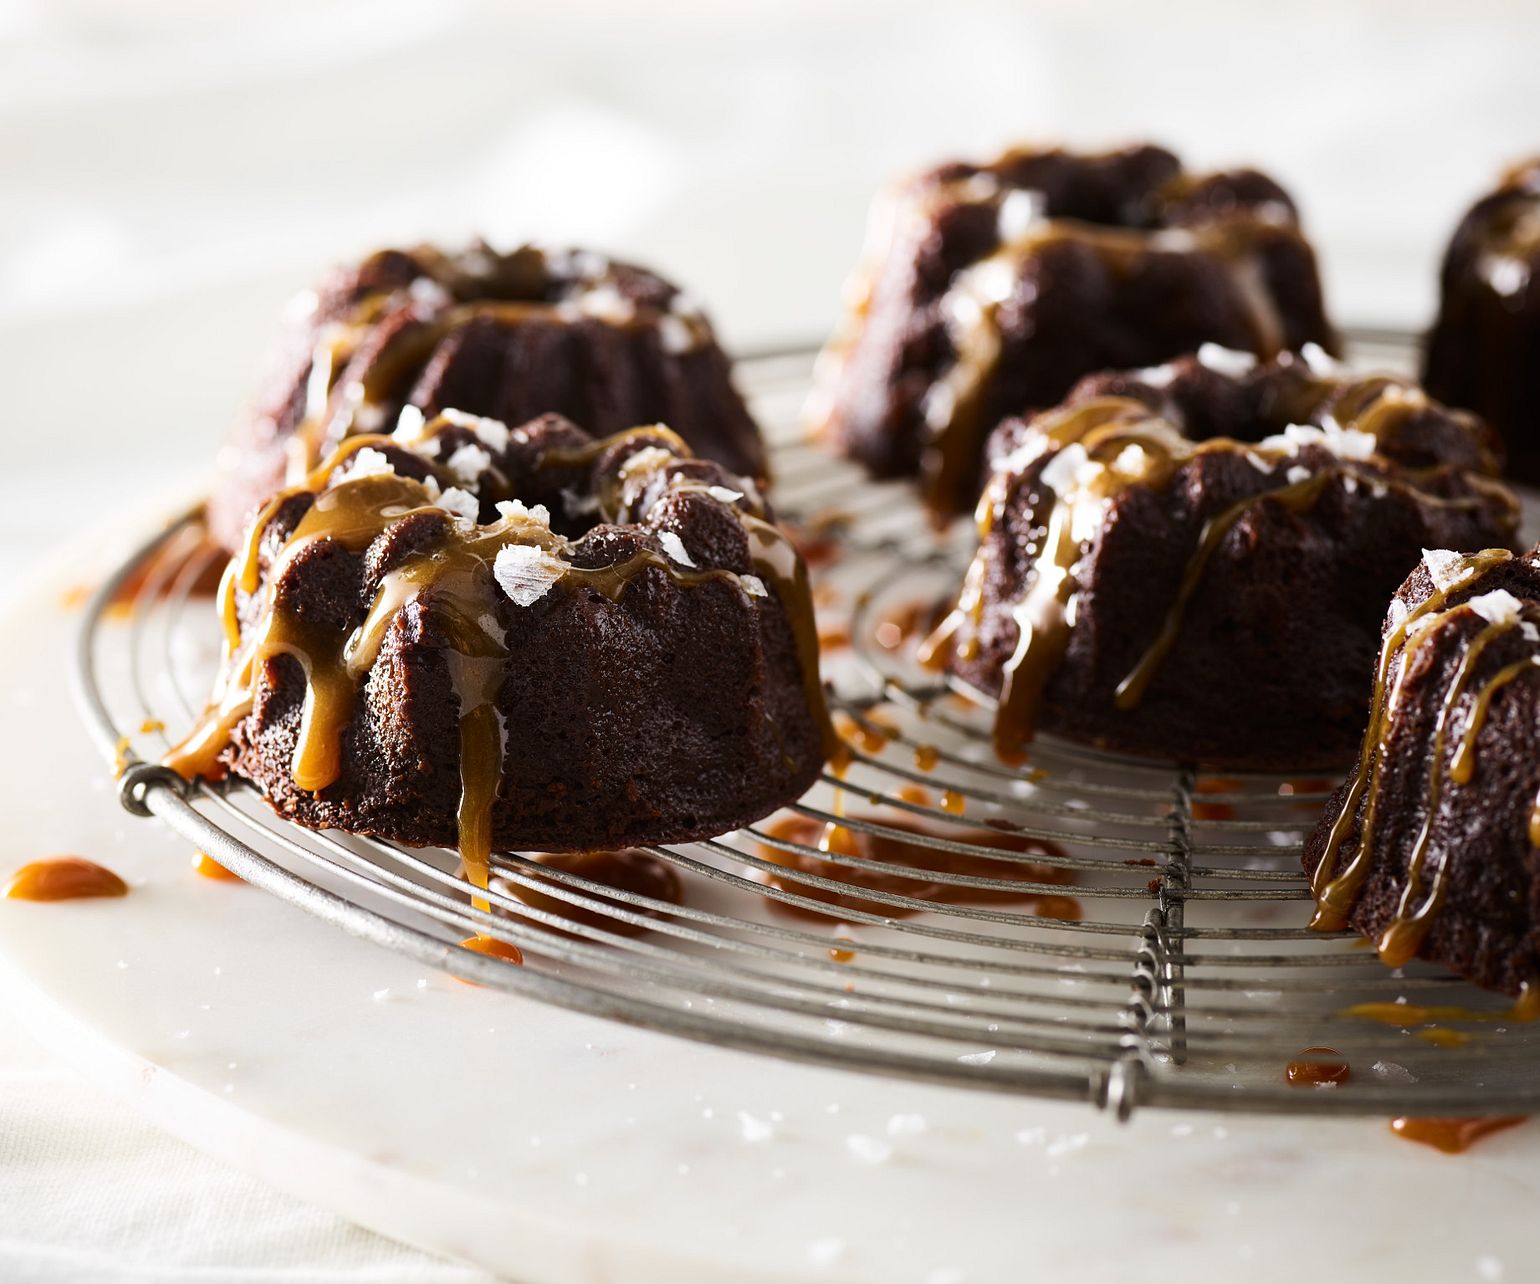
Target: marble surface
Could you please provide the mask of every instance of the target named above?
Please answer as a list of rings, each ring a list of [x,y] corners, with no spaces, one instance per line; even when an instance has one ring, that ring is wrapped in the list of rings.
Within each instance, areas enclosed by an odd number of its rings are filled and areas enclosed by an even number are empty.
[[[169,473],[207,460],[244,394],[283,300],[327,262],[384,241],[471,234],[585,241],[657,264],[693,287],[739,347],[823,333],[857,246],[871,189],[892,171],[1026,137],[1099,144],[1147,134],[1206,164],[1253,160],[1277,172],[1299,196],[1341,318],[1420,326],[1431,312],[1436,257],[1452,220],[1500,164],[1536,146],[1538,9],[1492,0],[1445,6],[1405,0],[1306,0],[1296,5],[956,0],[941,21],[923,0],[664,0],[541,5],[446,0],[138,0],[0,0],[0,366],[6,398],[7,502],[0,510],[0,599],[14,609],[33,563],[104,508],[143,506]],[[59,1062],[8,1044],[15,1082],[106,1083],[168,1127],[324,1207],[532,1281],[788,1277],[944,1281],[1127,1275],[1132,1260],[1190,1275],[1293,1276],[1306,1224],[1312,1261],[1333,1261],[1356,1278],[1523,1279],[1537,1141],[1521,1129],[1456,1162],[1394,1142],[1381,1126],[1142,1116],[1124,1130],[1081,1110],[890,1086],[732,1057],[581,1021],[414,973],[251,891],[191,880],[179,843],[118,813],[62,701],[63,619],[47,613],[45,627],[5,630],[1,791],[16,858],[73,847],[118,863],[144,885],[121,907],[0,907],[0,1011],[16,1006],[88,1079],[69,1078]],[[69,1209],[81,1226],[126,1207],[119,1249],[90,1268],[104,1279],[227,1278],[259,1263],[270,1279],[345,1279],[293,1206],[150,1143],[109,1152],[111,1100],[93,1092],[91,1115],[54,1091],[55,1133],[100,1116],[103,1139],[25,1205]],[[191,1188],[253,1192],[159,1220],[126,1197],[178,1171]],[[426,1279],[427,1258],[367,1250],[367,1278]],[[1412,1237],[1434,1181],[1449,1221],[1436,1237]],[[0,1106],[0,1161],[15,1167],[17,1092]],[[0,1242],[17,1245],[18,1199],[0,1207]],[[117,541],[97,534],[71,556],[110,560]],[[70,1278],[44,1253],[23,1278]],[[288,1242],[289,1258],[261,1235],[293,1226]]]
[[[1456,1159],[1395,1139],[1382,1121],[1300,1121],[1146,1111],[1124,1126],[1087,1108],[911,1085],[730,1053],[566,1013],[457,981],[353,939],[250,887],[196,877],[183,841],[118,809],[111,782],[63,700],[62,665],[76,613],[60,607],[56,584],[90,578],[103,561],[99,543],[88,540],[0,619],[0,668],[31,676],[4,692],[8,718],[25,715],[31,734],[0,744],[13,850],[82,852],[118,871],[133,888],[126,900],[48,904],[0,901],[0,984],[25,1023],[74,1064],[165,1128],[291,1193],[402,1240],[534,1284],[661,1284],[817,1280],[872,1284],[987,1284],[1031,1277],[1127,1281],[1130,1267],[1197,1280],[1296,1280],[1304,1234],[1310,1258],[1356,1278],[1525,1279],[1530,1216],[1540,1189],[1540,1131],[1517,1128]],[[1417,1233],[1430,1188],[1440,1190],[1437,1234]]]

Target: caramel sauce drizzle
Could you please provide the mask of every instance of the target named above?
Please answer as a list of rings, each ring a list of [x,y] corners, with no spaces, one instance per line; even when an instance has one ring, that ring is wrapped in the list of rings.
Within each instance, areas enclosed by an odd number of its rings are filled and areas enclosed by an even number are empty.
[[[360,421],[378,420],[402,387],[450,334],[476,321],[489,320],[510,328],[532,322],[584,320],[626,330],[650,329],[668,315],[686,329],[690,351],[712,341],[709,329],[699,314],[661,309],[638,300],[624,299],[625,315],[584,305],[612,285],[608,266],[592,278],[553,279],[568,292],[555,299],[474,297],[494,293],[516,276],[532,295],[551,286],[542,251],[529,246],[511,255],[492,258],[490,273],[464,271],[456,260],[425,249],[414,252],[414,258],[429,260],[421,280],[454,289],[464,297],[453,301],[446,289],[441,313],[402,327],[360,376],[339,386],[368,331],[395,302],[407,307],[409,292],[394,287],[364,296],[348,315],[323,327],[313,348],[305,412],[290,441],[290,481],[299,481],[333,447],[359,430]]]
[[[1429,1028],[1413,1031],[1413,1036],[1421,1041],[1437,1047],[1457,1047],[1464,1046],[1470,1042],[1472,1036],[1466,1032],[1442,1026],[1435,1026]]]
[[[1372,867],[1375,821],[1380,798],[1379,767],[1384,754],[1390,715],[1398,698],[1401,679],[1418,649],[1429,642],[1450,598],[1487,571],[1512,559],[1510,551],[1495,549],[1465,556],[1459,573],[1408,612],[1384,639],[1373,686],[1370,722],[1347,798],[1333,821],[1323,856],[1312,877],[1312,892],[1318,904],[1310,925],[1320,930],[1342,930]],[[1396,914],[1375,943],[1384,961],[1396,966],[1414,957],[1443,902],[1446,891],[1443,868],[1436,870],[1425,896],[1422,886],[1429,831],[1441,793],[1445,743],[1452,713],[1464,693],[1481,652],[1511,626],[1494,624],[1482,629],[1472,641],[1446,694],[1437,721],[1428,789],[1428,815],[1410,858],[1406,884]],[[1495,691],[1531,666],[1527,660],[1510,674],[1506,668],[1481,690],[1450,769],[1450,778],[1457,784],[1468,782],[1474,769],[1474,744]],[[1340,855],[1363,803],[1357,849],[1344,866]],[[1399,659],[1394,681],[1390,671]]]
[[[1494,639],[1517,628],[1516,623],[1488,624],[1468,643],[1438,714],[1431,756],[1423,823],[1409,858],[1404,885],[1396,913],[1377,939],[1376,948],[1383,963],[1400,967],[1415,957],[1443,904],[1447,891],[1446,863],[1442,861],[1433,873],[1425,896],[1421,896],[1428,844],[1443,789],[1445,746],[1450,721],[1482,653]],[[1469,721],[1456,761],[1448,771],[1452,782],[1468,783],[1473,769],[1473,743],[1482,726],[1493,691],[1525,669],[1540,665],[1540,659],[1531,659],[1505,668],[1483,688]]]
[[[1179,636],[1188,603],[1196,590],[1210,559],[1225,537],[1245,515],[1265,501],[1278,503],[1294,514],[1305,512],[1314,506],[1327,486],[1341,475],[1338,470],[1323,470],[1298,483],[1239,501],[1203,523],[1194,552],[1190,557],[1175,601],[1165,617],[1160,630],[1132,671],[1120,682],[1115,691],[1115,705],[1122,710],[1130,710],[1141,702],[1154,676],[1169,654]]]
[[[1018,643],[1003,668],[994,729],[995,748],[998,755],[1021,753],[1032,739],[1044,689],[1063,657],[1073,620],[1077,565],[1095,535],[1103,506],[1132,485],[1165,486],[1182,466],[1206,451],[1240,451],[1279,465],[1291,451],[1222,437],[1193,443],[1141,400],[1107,396],[1037,419],[1037,431],[990,480],[977,508],[978,542],[984,545],[1002,515],[1013,474],[1046,455],[1074,448],[1085,455],[1061,496],[1040,481],[1037,488],[1050,504],[1043,541],[1034,554],[1031,581],[1012,613],[1018,629]],[[1359,480],[1357,471],[1340,464],[1242,500],[1203,521],[1173,603],[1152,642],[1115,690],[1115,706],[1126,711],[1138,706],[1179,637],[1186,609],[1214,553],[1237,523],[1259,504],[1272,500],[1297,513],[1308,511],[1337,478]],[[1333,411],[1344,431],[1363,432],[1380,442],[1392,439],[1402,422],[1425,403],[1415,391],[1388,377],[1373,377],[1345,387],[1329,379],[1300,378],[1283,418],[1304,423],[1320,413],[1323,400],[1340,388]],[[958,659],[974,659],[984,606],[985,562],[974,557],[953,610],[920,648],[919,662],[937,670],[954,648]],[[1372,473],[1362,478],[1364,484],[1398,486],[1404,483]],[[1474,501],[1422,496],[1429,503],[1469,507]]]
[[[1351,1077],[1351,1067],[1337,1050],[1323,1046],[1313,1046],[1302,1051],[1286,1065],[1284,1078],[1289,1084],[1295,1086],[1324,1087],[1336,1086],[1348,1082]]]
[[[489,957],[501,959],[515,965],[523,965],[525,955],[517,945],[494,937],[479,934],[467,938],[460,942],[461,948]]]
[[[684,904],[684,887],[677,871],[670,863],[647,851],[635,848],[544,854],[533,857],[542,866],[572,873],[595,882],[673,905]],[[527,905],[576,924],[597,927],[624,936],[637,936],[648,930],[644,926],[617,919],[601,910],[579,905],[536,887],[501,878],[498,887]],[[659,911],[615,901],[616,906],[646,916],[656,915]],[[603,902],[604,894],[573,886],[570,890]],[[551,880],[550,887],[563,886]]]
[[[0,898],[44,902],[97,898],[115,898],[125,896],[130,888],[119,875],[99,864],[79,856],[62,856],[28,863],[18,869],[0,891]]]
[[[1511,1006],[1505,1009],[1487,1010],[1470,1009],[1452,1005],[1421,1005],[1379,1002],[1362,1003],[1345,1008],[1340,1015],[1398,1027],[1454,1021],[1485,1023],[1523,1024],[1540,1020],[1540,983],[1525,981],[1521,985],[1519,994]]]
[[[1447,1154],[1463,1153],[1478,1141],[1491,1134],[1517,1126],[1527,1121],[1528,1116],[1514,1115],[1476,1118],[1400,1117],[1390,1120],[1390,1129],[1397,1137],[1427,1145]]]
[[[943,883],[926,877],[936,873],[968,875],[1033,884],[1069,885],[1074,872],[1052,865],[992,859],[982,855],[952,853],[905,840],[903,834],[927,839],[936,833],[908,820],[884,820],[881,834],[824,824],[811,817],[792,815],[766,826],[767,837],[818,849],[822,856],[759,844],[762,858],[775,864],[837,880],[845,886],[836,891],[771,874],[768,883],[831,907],[828,912],[771,900],[773,910],[822,919],[847,908],[892,917],[909,917],[919,909],[865,900],[860,894],[863,889],[892,893],[939,904],[994,904],[1027,901],[1037,916],[1077,922],[1082,916],[1080,903],[1070,896]],[[1052,844],[1022,836],[983,830],[953,835],[960,841],[1009,853],[1038,854],[1051,859],[1063,853]],[[891,872],[841,864],[841,855],[895,866]]]
[[[385,436],[351,437],[302,483],[276,495],[256,518],[222,582],[220,603],[226,631],[226,664],[213,701],[188,735],[162,761],[187,778],[215,776],[234,729],[250,712],[267,664],[279,655],[292,656],[304,671],[305,695],[291,770],[296,787],[315,793],[334,784],[342,772],[343,735],[392,621],[413,600],[429,605],[449,638],[449,675],[460,704],[459,848],[467,879],[478,889],[486,889],[492,843],[492,812],[500,788],[504,746],[499,700],[507,654],[498,620],[499,591],[492,570],[499,551],[513,545],[537,547],[564,565],[553,589],[586,586],[616,603],[644,570],[659,569],[684,589],[715,581],[731,584],[753,600],[740,575],[720,569],[691,570],[646,547],[611,567],[585,568],[572,565],[573,543],[527,515],[511,514],[491,523],[460,528],[436,504],[438,497],[425,483],[391,472],[331,479],[346,458],[367,446],[400,445]],[[444,517],[442,538],[384,576],[363,622],[350,633],[297,615],[278,594],[285,570],[306,548],[328,541],[360,554],[394,523],[425,511]],[[773,584],[793,630],[809,708],[823,727],[826,757],[838,743],[825,708],[818,667],[818,645],[805,568],[788,538],[763,517],[727,504],[746,532],[756,573]],[[643,428],[590,443],[578,451],[547,452],[555,463],[587,462],[637,433],[668,439],[675,451],[637,452],[600,489],[600,519],[615,519],[653,470],[691,456],[686,446],[666,430]],[[261,579],[262,542],[270,523],[287,501],[308,492],[313,502]],[[263,593],[256,624],[243,632],[237,595]],[[679,477],[670,490],[707,492],[707,486]],[[450,421],[440,420],[423,431],[431,437]]]
[[[1253,352],[1266,359],[1284,347],[1283,326],[1255,258],[1255,235],[1252,226],[1231,221],[1191,228],[1140,230],[1099,225],[1068,218],[1038,218],[1019,235],[955,275],[941,301],[955,353],[953,365],[933,389],[925,414],[931,437],[922,465],[924,493],[934,513],[944,513],[966,474],[976,466],[984,435],[993,425],[988,415],[990,387],[1003,347],[998,311],[1011,297],[1024,265],[1047,244],[1070,242],[1086,247],[1122,277],[1149,252],[1162,250],[1210,254],[1228,269],[1235,295],[1253,330]]]

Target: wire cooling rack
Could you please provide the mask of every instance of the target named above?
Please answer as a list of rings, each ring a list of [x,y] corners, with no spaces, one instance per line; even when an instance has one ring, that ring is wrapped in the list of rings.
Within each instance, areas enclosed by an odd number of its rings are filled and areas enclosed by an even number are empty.
[[[246,785],[188,785],[153,762],[201,710],[217,658],[219,629],[209,600],[198,592],[218,560],[193,513],[158,533],[126,561],[87,605],[78,644],[78,699],[91,732],[120,770],[121,801],[134,815],[155,816],[237,875],[351,932],[468,980],[615,1020],[747,1051],[938,1083],[1089,1101],[1126,1117],[1138,1104],[1314,1114],[1482,1115],[1540,1110],[1540,1026],[1504,1023],[1502,1002],[1429,967],[1389,971],[1355,938],[1311,932],[1298,848],[1335,781],[1258,775],[1206,776],[1188,767],[1115,759],[1045,738],[1022,767],[1002,765],[988,749],[989,717],[914,662],[916,627],[954,588],[969,551],[965,528],[935,537],[904,485],[877,485],[802,441],[796,425],[812,358],[797,350],[747,360],[740,373],[775,446],[777,505],[809,548],[832,701],[854,757],[843,779],[829,773],[787,813],[709,842],[648,850],[680,876],[683,902],[626,891],[512,851],[496,855],[485,909],[476,906],[453,853],[302,829],[277,818]],[[1285,1070],[1303,1049],[1326,1046],[1352,1067],[1348,1081],[1326,1088],[1290,1084]],[[1402,335],[1358,333],[1355,356],[1376,368],[1405,366],[1411,349]],[[816,835],[833,820],[868,844],[833,867],[817,863]],[[518,946],[522,964],[460,948],[475,933]],[[1405,1005],[1393,1025],[1346,1012],[1364,1003]],[[914,882],[914,860],[938,866]]]

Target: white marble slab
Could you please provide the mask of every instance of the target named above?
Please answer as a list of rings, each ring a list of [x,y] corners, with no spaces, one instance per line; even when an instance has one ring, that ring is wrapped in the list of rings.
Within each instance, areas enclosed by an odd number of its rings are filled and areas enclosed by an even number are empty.
[[[116,868],[134,887],[125,901],[43,905],[0,901],[0,993],[12,994],[24,1019],[87,1073],[181,1137],[286,1189],[385,1233],[536,1284],[658,1284],[808,1280],[901,1284],[1150,1278],[1296,1280],[1301,1270],[1330,1269],[1350,1279],[1532,1279],[1531,1219],[1540,1187],[1540,1129],[1520,1127],[1455,1158],[1396,1140],[1382,1121],[1328,1122],[1145,1112],[1124,1127],[1085,1108],[902,1084],[714,1050],[472,988],[357,941],[250,887],[195,877],[182,841],[124,813],[64,698],[64,667],[74,615],[58,606],[57,589],[102,564],[101,541],[89,539],[0,618],[0,665],[7,674],[0,773],[11,860],[74,851]]]

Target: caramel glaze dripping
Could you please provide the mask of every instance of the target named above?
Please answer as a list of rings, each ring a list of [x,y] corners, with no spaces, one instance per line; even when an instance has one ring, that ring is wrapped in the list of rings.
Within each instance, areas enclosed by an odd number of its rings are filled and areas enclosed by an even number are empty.
[[[1442,611],[1451,597],[1488,570],[1512,559],[1510,551],[1495,549],[1466,556],[1459,574],[1408,612],[1384,638],[1372,690],[1370,722],[1349,791],[1329,831],[1324,853],[1312,876],[1312,892],[1318,904],[1310,925],[1322,931],[1342,930],[1372,867],[1374,825],[1380,797],[1378,770],[1388,732],[1389,717],[1411,656],[1434,635],[1433,617]],[[1419,837],[1406,890],[1396,917],[1379,939],[1379,948],[1403,962],[1414,955],[1444,897],[1442,870],[1436,872],[1434,885],[1423,906],[1415,909],[1427,836],[1427,826]],[[1462,694],[1471,670],[1468,655],[1440,710],[1430,785],[1430,821],[1441,787],[1443,744],[1451,709]],[[1364,809],[1356,853],[1339,870],[1339,858],[1362,801]],[[1470,754],[1463,744],[1456,756],[1455,781],[1470,774]],[[1483,650],[1503,629],[1497,625],[1477,635]],[[1399,656],[1400,664],[1393,683],[1390,669]],[[1473,716],[1467,736],[1480,729]]]
[[[1118,685],[1115,691],[1115,705],[1122,710],[1132,709],[1140,703],[1156,673],[1169,654],[1179,636],[1187,605],[1196,590],[1210,559],[1225,537],[1247,513],[1265,501],[1276,503],[1295,514],[1308,512],[1318,501],[1327,486],[1347,473],[1335,469],[1318,472],[1300,482],[1242,500],[1205,521],[1183,576],[1176,599],[1166,616],[1157,635],[1134,668]]]
[[[0,891],[0,898],[46,902],[78,899],[123,897],[128,893],[128,885],[116,873],[92,861],[76,856],[62,856],[28,863],[20,867]]]
[[[361,429],[371,432],[407,382],[448,335],[476,321],[488,320],[509,328],[533,322],[569,322],[578,318],[624,330],[653,328],[667,315],[686,329],[690,351],[712,341],[704,320],[697,313],[668,311],[637,300],[624,300],[630,315],[585,307],[585,301],[610,284],[607,273],[592,279],[557,283],[578,286],[558,299],[489,299],[449,302],[439,314],[422,317],[419,304],[411,304],[416,319],[400,328],[360,375],[343,381],[363,339],[391,306],[406,306],[407,293],[394,288],[364,296],[349,316],[324,326],[313,348],[304,417],[290,442],[290,481],[299,481],[332,448]],[[430,273],[418,280],[456,285],[467,292],[498,289],[497,283],[456,272],[452,260],[433,253]],[[530,290],[542,289],[549,285],[542,252],[528,248],[504,259],[504,266],[522,254],[528,258]],[[431,252],[419,249],[413,256],[420,259]]]
[[[1088,249],[1118,276],[1126,276],[1149,252],[1165,250],[1209,255],[1229,271],[1236,299],[1252,328],[1252,350],[1265,360],[1282,350],[1285,340],[1281,322],[1255,259],[1255,229],[1250,223],[1224,222],[1200,227],[1146,231],[1097,225],[1076,220],[1048,218],[1035,221],[1018,237],[955,275],[942,301],[955,351],[954,364],[939,383],[939,410],[925,413],[931,436],[922,464],[924,494],[933,513],[944,514],[979,459],[985,434],[994,426],[990,402],[991,383],[1003,351],[998,311],[1012,296],[1025,264],[1046,245],[1070,242]]]
[[[1027,901],[1038,916],[1075,921],[1081,917],[1080,906],[1072,897],[1048,893],[956,885],[927,879],[926,874],[941,873],[974,876],[1032,884],[1066,885],[1073,881],[1073,872],[1056,866],[948,852],[903,840],[902,833],[924,838],[937,836],[921,825],[899,820],[882,820],[885,833],[875,834],[840,826],[828,826],[811,817],[787,816],[765,827],[767,837],[829,853],[817,856],[761,843],[761,856],[775,864],[837,880],[845,886],[837,891],[770,874],[769,884],[832,907],[828,913],[771,899],[772,908],[796,915],[825,919],[843,909],[907,918],[920,910],[866,900],[859,895],[861,890],[881,891],[935,903],[992,904]],[[1022,836],[984,830],[946,835],[960,841],[1009,853],[1039,854],[1050,860],[1063,854],[1055,845]],[[894,866],[893,870],[878,870],[841,863],[842,856]]]
[[[1404,1139],[1428,1145],[1446,1154],[1463,1153],[1478,1141],[1491,1134],[1517,1126],[1527,1121],[1528,1116],[1516,1115],[1476,1118],[1442,1118],[1398,1117],[1390,1121],[1391,1131]]]
[[[1507,684],[1540,666],[1540,655],[1505,666],[1484,685],[1478,694],[1470,719],[1451,768],[1451,777],[1459,783],[1468,783],[1474,771],[1475,753],[1475,740],[1484,724],[1493,698]],[[1540,848],[1540,794],[1532,804],[1527,829],[1527,837],[1532,847]]]
[[[753,600],[743,578],[727,570],[688,570],[647,547],[609,567],[583,568],[571,564],[572,543],[526,514],[511,514],[488,524],[456,528],[426,483],[392,473],[371,473],[332,483],[333,474],[350,455],[367,447],[398,446],[391,438],[363,435],[350,438],[300,485],[280,493],[259,514],[221,584],[221,609],[226,631],[226,670],[213,702],[188,736],[162,760],[185,778],[214,776],[236,725],[251,711],[266,662],[279,655],[293,656],[303,669],[306,689],[291,772],[298,788],[321,791],[340,776],[343,732],[393,619],[412,600],[430,606],[449,639],[450,677],[460,704],[461,799],[458,810],[460,856],[470,883],[485,889],[492,846],[491,816],[500,786],[504,735],[498,704],[507,652],[497,623],[500,594],[491,569],[501,549],[516,545],[536,547],[561,564],[560,581],[581,584],[617,602],[642,571],[658,568],[685,589],[714,581],[732,584]],[[307,622],[287,607],[278,592],[285,568],[307,548],[326,540],[360,554],[397,521],[428,511],[444,518],[442,538],[384,576],[364,621],[348,636],[328,624]],[[725,505],[738,517],[747,535],[755,571],[771,582],[793,630],[809,709],[822,727],[826,756],[833,757],[838,740],[829,722],[819,677],[817,639],[805,568],[787,537],[769,522],[734,505]],[[637,434],[667,441],[674,449],[635,453],[600,489],[600,518],[618,519],[655,469],[691,457],[687,447],[665,428],[642,428],[590,443],[578,451],[547,452],[553,462],[588,462]],[[277,554],[262,585],[261,550],[268,525],[287,501],[306,492],[315,499]],[[264,593],[256,624],[243,636],[238,595]],[[670,492],[709,492],[709,487],[674,477]],[[448,422],[441,419],[423,431],[431,437]]]
[[[488,935],[474,935],[460,942],[461,948],[489,957],[501,959],[515,965],[522,965],[524,961],[523,951],[515,944]]]
[[[1042,458],[1072,448],[1083,452],[1085,460],[1060,496],[1039,480],[1038,487],[1049,503],[1045,536],[1035,555],[1032,582],[1012,612],[1019,632],[1017,646],[1003,668],[994,733],[997,754],[1020,754],[1031,741],[1044,688],[1063,657],[1072,623],[1076,565],[1095,535],[1103,505],[1134,484],[1164,488],[1182,466],[1207,452],[1239,451],[1280,468],[1293,450],[1222,438],[1193,443],[1141,400],[1104,396],[1034,421],[1035,435],[990,477],[977,511],[979,544],[984,545],[1002,515],[1015,474]],[[1342,464],[1314,470],[1309,477],[1242,499],[1203,522],[1175,599],[1152,643],[1114,691],[1118,709],[1136,708],[1178,639],[1185,612],[1209,562],[1229,532],[1254,507],[1271,500],[1295,512],[1307,512],[1335,479],[1361,480],[1356,470]],[[1292,394],[1285,418],[1307,422],[1336,393],[1333,409],[1345,431],[1363,432],[1380,441],[1392,439],[1403,421],[1425,404],[1416,393],[1388,378],[1368,378],[1345,387],[1333,380],[1304,378]],[[976,556],[968,571],[955,608],[919,650],[920,663],[939,670],[954,646],[959,659],[974,658],[984,606],[985,560]],[[1403,487],[1406,483],[1371,471],[1360,476],[1365,485]],[[1444,506],[1472,506],[1476,500],[1447,500],[1418,491],[1423,502]],[[959,644],[955,637],[965,624],[971,625]]]
[[[1438,713],[1430,761],[1424,820],[1409,859],[1403,889],[1395,915],[1380,934],[1375,946],[1382,961],[1391,966],[1402,966],[1415,957],[1443,904],[1447,891],[1447,861],[1434,870],[1424,897],[1422,887],[1428,844],[1443,791],[1445,749],[1449,723],[1480,657],[1493,640],[1517,628],[1517,622],[1488,624],[1468,644]],[[1481,688],[1448,776],[1456,784],[1468,784],[1474,767],[1474,742],[1484,723],[1493,694],[1521,673],[1540,666],[1540,658],[1534,657],[1506,666]]]

